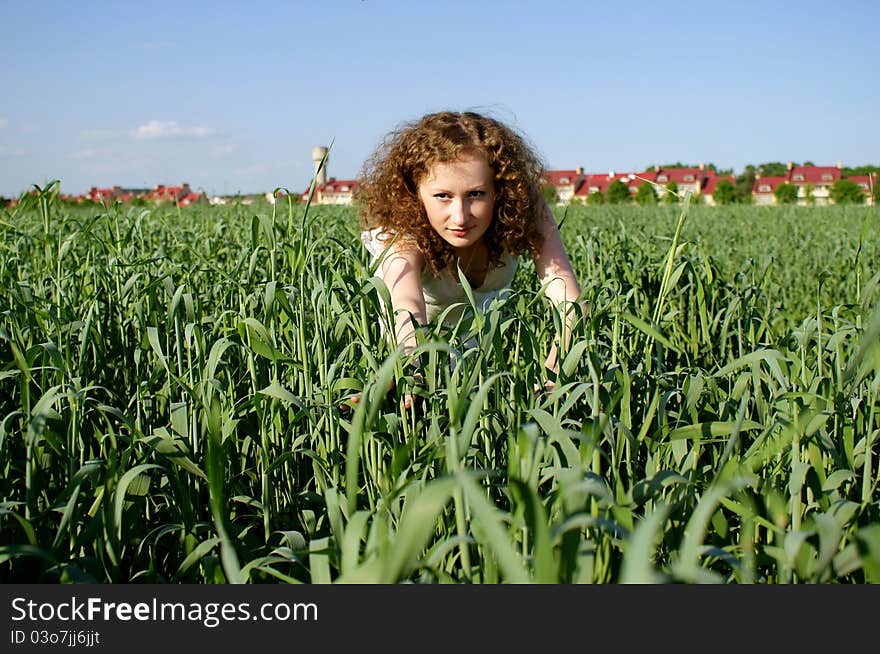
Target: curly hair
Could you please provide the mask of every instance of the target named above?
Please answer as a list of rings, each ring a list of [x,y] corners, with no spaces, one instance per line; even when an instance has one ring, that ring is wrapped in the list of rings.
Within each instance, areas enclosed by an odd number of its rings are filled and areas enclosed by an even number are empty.
[[[546,206],[538,181],[542,167],[540,159],[520,135],[497,120],[472,112],[439,112],[426,115],[389,133],[364,165],[355,195],[360,217],[367,228],[380,228],[384,233],[397,234],[404,244],[416,247],[423,254],[435,277],[445,270],[455,270],[456,251],[431,227],[424,207],[418,195],[418,185],[435,164],[456,161],[464,155],[476,152],[484,155],[494,174],[495,196],[493,218],[483,238],[488,250],[490,265],[499,266],[505,249],[511,254],[537,253],[541,243],[538,223]]]

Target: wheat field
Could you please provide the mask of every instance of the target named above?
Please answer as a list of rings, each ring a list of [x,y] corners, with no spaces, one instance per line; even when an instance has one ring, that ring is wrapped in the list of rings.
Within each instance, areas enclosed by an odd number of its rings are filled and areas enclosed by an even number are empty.
[[[560,319],[549,309],[527,260],[522,262],[510,292],[486,311],[468,310],[454,327],[432,324],[419,333],[425,383],[416,385],[406,359],[382,338],[380,300],[388,291],[372,274],[353,208],[296,204],[175,207],[67,206],[52,184],[0,213],[0,580],[5,582],[192,583],[714,583],[749,584],[873,583],[880,580],[878,465],[880,342],[878,223],[871,207],[615,206],[557,208],[557,219],[588,308],[579,316],[552,395],[534,392]],[[413,410],[402,409],[400,399],[408,391],[420,396]]]

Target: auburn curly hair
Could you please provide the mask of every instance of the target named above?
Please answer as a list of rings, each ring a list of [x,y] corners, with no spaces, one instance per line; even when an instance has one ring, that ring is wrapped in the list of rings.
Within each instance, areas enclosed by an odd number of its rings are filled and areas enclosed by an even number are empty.
[[[415,122],[406,123],[388,134],[364,165],[355,194],[360,217],[367,229],[380,227],[384,233],[395,234],[421,251],[436,278],[445,270],[455,270],[456,252],[431,226],[418,193],[418,185],[435,164],[455,161],[464,155],[476,152],[483,154],[494,173],[495,197],[493,218],[483,238],[488,250],[490,265],[499,266],[505,249],[514,256],[526,252],[536,254],[541,243],[538,222],[546,206],[538,181],[542,166],[540,159],[519,134],[496,120],[473,112],[446,112],[430,113]]]

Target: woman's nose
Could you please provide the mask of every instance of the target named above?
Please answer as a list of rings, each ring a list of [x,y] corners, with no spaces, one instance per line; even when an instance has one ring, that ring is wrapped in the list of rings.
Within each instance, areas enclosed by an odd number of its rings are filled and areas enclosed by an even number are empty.
[[[467,216],[467,206],[465,198],[460,200],[454,200],[451,204],[450,212],[451,210],[450,219],[455,224],[464,224]]]

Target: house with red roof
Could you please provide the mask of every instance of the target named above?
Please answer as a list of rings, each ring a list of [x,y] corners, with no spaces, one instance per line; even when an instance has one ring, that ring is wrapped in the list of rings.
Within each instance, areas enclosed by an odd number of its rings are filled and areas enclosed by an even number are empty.
[[[866,195],[866,204],[870,205],[874,205],[874,191],[877,187],[878,181],[878,177],[876,171],[870,175],[856,175],[845,178],[854,183],[862,189]]]
[[[101,204],[114,202],[121,192],[121,190],[119,186],[105,188],[93,187],[85,194],[84,198],[90,201]]]
[[[827,205],[832,203],[831,190],[836,182],[842,179],[842,162],[838,162],[837,166],[795,166],[789,162],[785,176],[762,177],[757,175],[752,193],[753,203],[759,205],[767,205],[776,204],[775,190],[781,183],[789,183],[797,188],[797,205]],[[873,204],[871,189],[876,186],[876,172],[873,180],[868,175],[860,176],[847,177],[865,191],[867,203]]]
[[[777,203],[775,192],[778,186],[788,181],[787,176],[772,176],[764,177],[757,175],[754,183],[752,192],[753,204],[758,205],[773,205]]]
[[[604,195],[611,180],[611,177],[607,174],[587,174],[584,178],[584,182],[575,194],[581,194],[588,196],[593,193],[598,192]]]
[[[842,178],[842,161],[836,167],[828,166],[794,166],[789,161],[788,168],[788,181],[798,189],[798,204],[803,205],[813,203],[817,205],[826,205],[830,203],[830,192],[835,182]]]
[[[618,180],[627,186],[631,197],[635,196],[639,188],[645,181],[645,176],[649,175],[656,178],[656,173],[652,173],[648,171],[640,172],[615,173],[611,171],[608,176],[608,186]]]
[[[179,186],[156,185],[153,190],[149,191],[146,195],[146,199],[156,202],[172,202],[176,203],[192,193],[189,184],[185,183]]]
[[[639,187],[646,183],[651,184],[658,199],[665,195],[667,182],[674,181],[678,184],[678,192],[683,194],[687,190],[698,188],[698,183],[689,178],[692,174],[695,178],[697,173],[677,171],[700,171],[700,169],[661,169],[656,165],[653,170],[619,173],[611,170],[606,174],[584,174],[582,182],[573,195],[574,199],[584,202],[592,194],[598,192],[604,195],[607,191],[610,184],[618,180],[625,184],[633,197],[637,194]],[[700,184],[705,177],[699,176]]]
[[[312,197],[312,204],[352,205],[354,193],[358,186],[358,180],[338,180],[334,177],[329,177],[325,183],[321,184],[317,184]],[[304,202],[309,199],[310,188],[300,194],[300,199]]]
[[[605,196],[609,186],[616,180],[620,180],[629,187],[632,196],[636,189],[630,185],[635,177],[635,173],[617,173],[610,171],[606,174],[595,174],[591,173],[582,175],[582,180],[569,200],[577,202],[586,203],[590,195],[597,192]],[[560,197],[560,205],[562,201]]]
[[[572,200],[585,203],[590,195],[597,193],[604,195],[611,180],[610,174],[585,174],[581,183],[572,196]]]
[[[658,185],[665,188],[667,184],[674,183],[677,187],[677,193],[683,197],[687,191],[696,196],[700,193],[704,185],[705,178],[714,175],[714,171],[710,170],[706,171],[704,163],[697,167],[675,168],[661,168],[659,165],[655,166],[656,178],[655,180]]]
[[[644,171],[640,172],[627,174],[625,181],[629,188],[632,196],[635,196],[640,186],[647,183],[653,186],[655,194],[658,198],[665,194],[665,190],[662,185],[657,185],[657,171]]]
[[[193,204],[206,199],[205,193],[196,193],[191,191],[191,192],[185,194],[181,197],[179,197],[178,202],[180,206],[189,206]]]
[[[701,191],[703,198],[705,204],[712,206],[716,205],[714,197],[715,190],[718,184],[722,180],[726,180],[735,186],[736,184],[736,177],[733,175],[716,175],[712,174],[705,177]]]
[[[558,196],[558,204],[568,204],[583,184],[584,180],[584,170],[581,166],[576,169],[568,170],[548,170],[542,171],[539,180],[541,186],[551,186],[555,188]]]
[[[79,198],[98,203],[127,202],[136,199],[142,199],[156,203],[163,202],[172,202],[184,206],[188,206],[205,198],[204,192],[193,192],[187,183],[177,186],[156,185],[153,189],[127,188],[116,186],[105,188],[92,187],[88,192]]]

